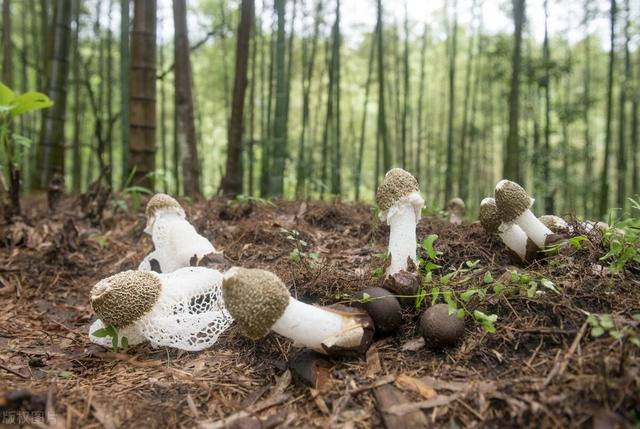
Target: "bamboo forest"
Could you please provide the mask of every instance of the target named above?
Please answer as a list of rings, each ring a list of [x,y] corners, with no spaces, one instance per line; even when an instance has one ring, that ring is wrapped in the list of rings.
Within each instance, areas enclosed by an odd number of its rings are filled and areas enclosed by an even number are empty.
[[[640,0],[0,0],[0,308],[0,427],[334,428],[551,427],[634,428],[640,425]]]

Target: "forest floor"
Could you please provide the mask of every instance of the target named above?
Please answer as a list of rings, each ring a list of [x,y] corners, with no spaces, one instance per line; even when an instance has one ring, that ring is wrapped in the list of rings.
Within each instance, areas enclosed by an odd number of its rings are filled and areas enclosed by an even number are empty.
[[[99,280],[122,270],[134,269],[153,245],[143,231],[145,221],[142,209],[127,213],[109,208],[97,227],[81,217],[76,200],[67,196],[56,213],[50,215],[42,198],[26,199],[26,221],[0,226],[0,425],[26,420],[39,427],[234,427],[238,428],[315,427],[369,428],[378,427],[632,427],[640,424],[640,349],[629,341],[640,329],[632,315],[640,312],[640,266],[630,264],[624,277],[609,275],[599,259],[605,252],[600,233],[594,233],[577,249],[572,246],[527,267],[514,266],[501,242],[486,235],[478,222],[456,226],[440,218],[424,218],[418,226],[418,240],[436,233],[435,250],[441,252],[433,279],[454,271],[447,285],[459,295],[471,288],[488,287],[486,296],[476,295],[463,304],[470,314],[475,310],[498,316],[493,334],[467,316],[465,335],[457,346],[441,350],[422,344],[417,326],[420,311],[405,309],[402,327],[395,336],[377,339],[365,357],[329,360],[319,367],[320,379],[315,389],[301,384],[288,363],[297,352],[287,340],[274,334],[255,342],[243,338],[235,326],[225,332],[213,348],[197,353],[137,345],[122,353],[91,344],[87,332],[95,317],[89,303],[89,290]],[[388,228],[374,220],[372,208],[363,204],[286,202],[229,204],[221,199],[183,205],[193,225],[223,251],[230,264],[269,269],[281,276],[297,299],[318,304],[333,304],[338,294],[350,294],[369,286],[381,286],[383,280],[374,274],[383,263],[378,255],[386,251]],[[593,338],[586,314],[610,314],[614,325],[626,334],[619,340],[607,334]],[[493,293],[498,281],[511,292]],[[298,257],[290,254],[299,245]],[[539,288],[531,291],[532,280]]]

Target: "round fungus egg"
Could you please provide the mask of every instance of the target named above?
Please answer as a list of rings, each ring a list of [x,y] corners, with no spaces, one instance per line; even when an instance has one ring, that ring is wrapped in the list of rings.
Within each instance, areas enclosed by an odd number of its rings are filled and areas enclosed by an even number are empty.
[[[448,304],[438,304],[428,308],[423,314],[420,320],[420,327],[421,333],[424,338],[426,343],[438,346],[450,346],[455,345],[464,334],[464,320],[457,317],[456,313],[449,314]]]
[[[377,287],[369,287],[355,294],[357,300],[366,301],[358,305],[364,308],[372,319],[374,323],[376,333],[382,335],[388,335],[392,334],[400,328],[402,321],[401,307],[397,298],[389,291],[383,288]],[[368,300],[363,300],[365,293],[368,296]]]

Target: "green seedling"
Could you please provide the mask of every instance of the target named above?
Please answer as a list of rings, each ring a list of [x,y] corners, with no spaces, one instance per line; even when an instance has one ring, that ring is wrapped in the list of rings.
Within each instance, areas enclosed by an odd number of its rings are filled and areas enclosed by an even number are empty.
[[[284,228],[281,228],[281,232],[286,235],[286,238],[294,243],[294,249],[290,252],[289,257],[294,263],[304,263],[307,269],[312,269],[317,266],[319,259],[319,255],[314,252],[308,252],[309,243],[308,243],[300,237],[300,233],[296,230],[288,230]]]
[[[623,275],[628,264],[632,262],[640,263],[640,218],[631,216],[623,221],[613,222],[611,213],[609,223],[611,226],[603,232],[604,243],[608,246],[608,252],[599,259],[608,263],[609,271],[613,274]],[[634,214],[640,212],[640,202],[629,197]]]
[[[152,195],[153,193],[150,189],[140,186],[133,185],[131,184],[136,171],[136,167],[133,167],[122,189],[122,193],[126,195],[130,195],[132,207],[133,211],[137,211],[141,205],[141,195],[143,194]],[[128,212],[128,205],[124,199],[118,199],[112,201],[112,205],[126,213]],[[153,175],[150,172],[149,175]]]
[[[128,338],[123,336],[118,342],[118,333],[116,327],[109,325],[104,328],[99,329],[91,333],[94,336],[100,338],[110,337],[112,342],[113,351],[118,352],[119,347],[124,350],[128,349]]]
[[[594,338],[602,337],[605,334],[617,340],[622,340],[626,338],[636,347],[640,348],[640,333],[631,326],[625,326],[621,328],[617,326],[610,314],[588,314],[587,318],[587,322],[590,328],[590,335]],[[631,317],[636,321],[640,321],[640,314],[635,314]]]

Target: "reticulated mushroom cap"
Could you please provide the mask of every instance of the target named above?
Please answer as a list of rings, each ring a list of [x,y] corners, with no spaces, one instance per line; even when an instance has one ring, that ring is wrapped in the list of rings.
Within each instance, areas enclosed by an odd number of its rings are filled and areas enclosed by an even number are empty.
[[[400,168],[393,168],[387,172],[382,183],[378,188],[376,194],[376,202],[381,210],[387,210],[397,203],[403,198],[414,192],[420,192],[418,183],[414,176],[405,170]]]
[[[479,215],[479,219],[482,225],[486,232],[490,234],[497,233],[502,222],[501,221],[495,199],[490,197],[487,197],[482,200],[480,204]]]
[[[567,233],[571,230],[568,224],[564,219],[554,215],[544,215],[539,217],[539,220],[548,228],[553,232],[557,234],[560,233]]]
[[[225,274],[222,287],[223,299],[228,310],[246,336],[253,339],[258,339],[268,334],[272,326],[283,314],[289,303],[290,294],[287,288],[277,275],[265,270],[234,267]]]
[[[184,212],[180,204],[172,197],[166,194],[162,193],[157,193],[148,202],[145,210],[145,214],[147,218],[155,216],[158,211],[165,210],[169,210],[184,214]]]
[[[505,179],[497,183],[495,190],[495,199],[502,222],[506,223],[510,223],[520,216],[530,208],[533,202],[527,193],[519,184]]]
[[[185,219],[186,215],[180,204],[172,197],[163,193],[157,193],[148,202],[145,210],[145,214],[147,218],[147,222],[145,230],[146,233],[151,234],[153,225],[157,214],[162,213],[174,213],[179,215],[181,217]]]
[[[98,317],[107,325],[111,325],[117,328],[125,327],[138,320],[150,311],[158,300],[161,290],[161,281],[155,273],[144,271],[137,271],[129,270],[109,277],[98,282],[91,290],[91,304]]]

